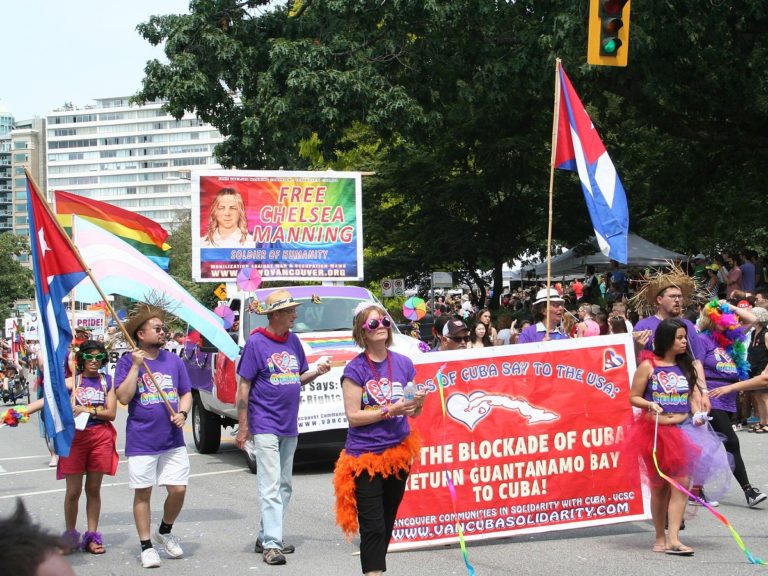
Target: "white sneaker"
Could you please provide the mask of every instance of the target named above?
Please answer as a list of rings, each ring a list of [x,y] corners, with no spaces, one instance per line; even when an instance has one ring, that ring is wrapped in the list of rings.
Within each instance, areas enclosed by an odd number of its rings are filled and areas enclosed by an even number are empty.
[[[168,555],[174,558],[179,558],[183,556],[183,550],[178,539],[172,533],[166,534],[160,534],[159,531],[155,531],[153,535],[153,540],[164,547]]]
[[[161,563],[161,560],[158,553],[155,548],[149,548],[142,551],[141,556],[142,568],[153,568],[160,567]]]

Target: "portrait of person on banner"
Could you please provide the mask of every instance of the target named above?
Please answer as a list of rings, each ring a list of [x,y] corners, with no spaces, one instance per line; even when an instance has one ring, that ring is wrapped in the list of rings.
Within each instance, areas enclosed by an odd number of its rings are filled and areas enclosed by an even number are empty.
[[[205,248],[254,248],[253,239],[249,236],[246,213],[243,199],[240,193],[233,188],[222,188],[216,195],[210,207],[207,229],[201,238],[201,246]]]

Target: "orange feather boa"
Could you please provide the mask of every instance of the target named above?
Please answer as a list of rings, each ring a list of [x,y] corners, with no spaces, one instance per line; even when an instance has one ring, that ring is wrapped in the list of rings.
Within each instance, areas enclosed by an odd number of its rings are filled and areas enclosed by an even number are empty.
[[[399,476],[402,471],[409,472],[412,461],[418,457],[422,441],[416,432],[412,432],[401,444],[387,449],[381,454],[366,453],[357,457],[349,455],[343,450],[335,466],[333,482],[336,496],[336,523],[340,526],[348,541],[357,533],[359,528],[355,490],[355,479],[365,471],[371,476],[379,474],[385,478],[394,474]]]

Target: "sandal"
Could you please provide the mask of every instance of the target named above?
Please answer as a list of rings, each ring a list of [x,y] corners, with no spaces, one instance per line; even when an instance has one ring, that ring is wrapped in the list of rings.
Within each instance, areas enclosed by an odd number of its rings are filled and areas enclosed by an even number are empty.
[[[763,424],[754,429],[754,433],[757,434],[764,434],[768,433],[768,424]]]
[[[687,556],[694,556],[694,549],[683,544],[678,545],[666,548],[665,553],[670,555]]]
[[[62,534],[61,538],[61,542],[63,546],[61,551],[62,555],[68,555],[80,548],[80,533],[76,530],[67,530]]]
[[[85,551],[95,555],[104,554],[106,550],[103,544],[102,535],[97,531],[87,531],[83,534],[82,545],[82,549]]]

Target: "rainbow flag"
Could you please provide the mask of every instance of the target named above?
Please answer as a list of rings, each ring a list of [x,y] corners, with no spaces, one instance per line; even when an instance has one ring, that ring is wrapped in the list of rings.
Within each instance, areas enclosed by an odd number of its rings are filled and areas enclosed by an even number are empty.
[[[86,198],[75,194],[62,191],[54,191],[55,203],[58,221],[68,234],[72,237],[72,217],[76,215],[108,231],[117,236],[155,263],[163,270],[167,270],[169,264],[168,251],[170,247],[165,241],[168,235],[167,231],[154,221],[138,214],[112,205],[107,203]]]

